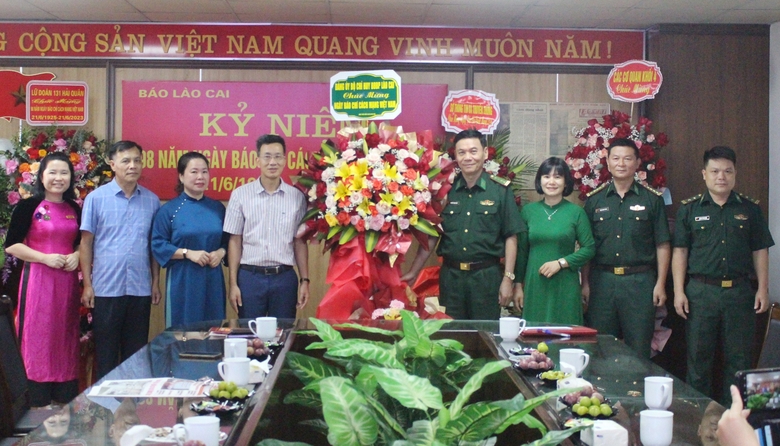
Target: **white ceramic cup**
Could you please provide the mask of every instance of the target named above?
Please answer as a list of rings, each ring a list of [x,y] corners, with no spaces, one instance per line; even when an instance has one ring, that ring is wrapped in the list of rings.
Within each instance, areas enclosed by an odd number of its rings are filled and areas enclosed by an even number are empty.
[[[673,395],[673,379],[668,377],[657,376],[645,377],[645,403],[649,409],[664,410],[668,408],[671,404]]]
[[[247,357],[247,349],[248,343],[246,338],[226,338],[224,341],[224,358],[238,358]]]
[[[203,443],[207,446],[219,446],[220,429],[219,431],[220,422],[219,418],[212,416],[195,416],[184,419],[183,424],[177,424],[173,426],[173,432],[178,444],[182,445],[184,441],[197,440]]]
[[[662,410],[645,410],[640,412],[640,437],[641,441],[644,446],[670,446],[673,436],[673,412]]]
[[[565,363],[574,367],[578,376],[582,374],[582,371],[589,365],[589,355],[583,349],[570,348],[560,350],[559,363]]]
[[[251,331],[259,338],[264,341],[270,341],[274,340],[276,336],[277,322],[276,317],[272,317],[258,317],[254,320],[250,320],[248,324]]]
[[[500,337],[506,342],[510,342],[515,341],[524,330],[526,325],[526,320],[514,317],[500,317],[499,324]]]
[[[246,357],[241,358],[237,358],[226,358],[218,364],[218,372],[224,381],[232,381],[238,386],[247,385],[249,381],[250,369],[250,359]]]

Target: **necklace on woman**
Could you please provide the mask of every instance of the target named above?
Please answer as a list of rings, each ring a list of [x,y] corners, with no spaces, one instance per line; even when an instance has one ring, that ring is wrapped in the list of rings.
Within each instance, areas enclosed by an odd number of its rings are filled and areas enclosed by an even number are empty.
[[[551,220],[552,216],[556,213],[557,213],[560,208],[558,209],[557,209],[551,213],[550,213],[545,209],[543,207],[544,212],[546,213],[548,217],[548,221]]]

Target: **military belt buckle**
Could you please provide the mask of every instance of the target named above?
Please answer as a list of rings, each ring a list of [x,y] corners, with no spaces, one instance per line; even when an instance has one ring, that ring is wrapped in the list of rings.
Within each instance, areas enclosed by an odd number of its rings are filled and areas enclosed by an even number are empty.
[[[459,269],[462,271],[468,271],[472,268],[470,268],[470,263],[460,263],[459,265]]]
[[[721,281],[721,287],[724,288],[731,288],[733,285],[733,281],[731,280],[725,280]]]
[[[625,273],[625,268],[623,267],[614,267],[613,269],[613,273],[616,275],[624,275]]]

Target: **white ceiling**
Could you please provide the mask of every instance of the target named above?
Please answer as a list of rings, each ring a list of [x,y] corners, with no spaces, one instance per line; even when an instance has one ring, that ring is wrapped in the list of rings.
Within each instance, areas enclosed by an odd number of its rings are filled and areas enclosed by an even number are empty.
[[[768,24],[780,22],[780,0],[0,0],[0,20],[17,21],[158,22],[273,23],[348,24],[369,25],[488,27],[642,29],[661,23],[730,24]]]

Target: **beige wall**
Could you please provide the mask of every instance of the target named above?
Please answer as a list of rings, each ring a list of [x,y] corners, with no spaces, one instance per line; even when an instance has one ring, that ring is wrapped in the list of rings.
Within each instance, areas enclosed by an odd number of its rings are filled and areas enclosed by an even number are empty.
[[[628,112],[630,108],[625,104],[612,101],[605,90],[605,75],[561,75],[556,78],[554,74],[504,73],[476,73],[474,77],[474,88],[497,94],[499,101],[508,102],[532,101],[545,102],[556,102],[556,96],[563,102],[610,102],[613,108]],[[121,139],[122,135],[122,81],[148,80],[209,81],[276,82],[327,82],[335,72],[327,70],[207,69],[188,68],[178,69],[154,68],[116,68],[116,90],[113,99],[116,112],[114,117],[115,139]],[[24,69],[25,73],[48,71],[54,72],[59,80],[80,80],[88,83],[90,90],[89,110],[90,118],[88,126],[99,136],[107,135],[107,88],[106,84],[107,70],[103,68],[49,68],[41,69],[29,67]],[[309,263],[312,297],[308,306],[298,314],[302,317],[314,316],[317,306],[327,289],[325,281],[329,256],[322,253],[322,245],[311,245],[309,249]],[[466,85],[465,71],[441,72],[399,71],[404,83],[447,84],[450,90],[464,89]],[[164,304],[153,309],[150,337],[164,330]],[[11,138],[18,132],[18,120],[10,123],[0,120],[0,137]],[[412,259],[416,251],[416,242],[406,257]],[[526,199],[537,200],[538,196],[529,190]],[[228,307],[228,317],[235,317],[235,313]],[[429,264],[436,264],[437,258],[429,259]]]

